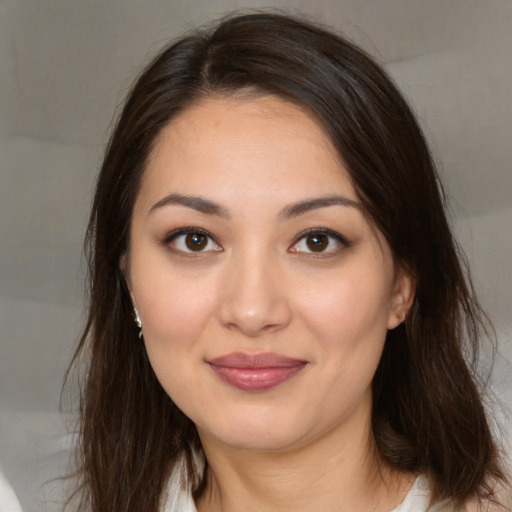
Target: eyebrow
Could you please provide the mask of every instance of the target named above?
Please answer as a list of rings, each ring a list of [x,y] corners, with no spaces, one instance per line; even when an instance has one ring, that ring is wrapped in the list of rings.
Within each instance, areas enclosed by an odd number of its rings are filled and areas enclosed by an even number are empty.
[[[161,199],[150,208],[149,213],[166,206],[173,205],[178,205],[190,208],[207,215],[214,215],[226,218],[231,218],[228,209],[208,199],[198,196],[192,196],[173,193]],[[280,212],[279,216],[283,219],[288,219],[305,214],[313,210],[333,206],[342,206],[360,209],[361,205],[355,201],[339,195],[332,196],[313,198],[297,202],[287,206]]]
[[[191,196],[172,193],[166,196],[153,205],[148,212],[151,213],[160,208],[171,205],[181,205],[195,210],[201,213],[209,215],[214,215],[226,218],[230,217],[228,210],[222,206],[214,202],[199,196]]]
[[[360,203],[340,195],[332,195],[334,196],[321,197],[309,199],[292,204],[286,207],[281,211],[280,216],[281,218],[286,219],[296,217],[317,209],[333,206],[341,206],[361,209]]]

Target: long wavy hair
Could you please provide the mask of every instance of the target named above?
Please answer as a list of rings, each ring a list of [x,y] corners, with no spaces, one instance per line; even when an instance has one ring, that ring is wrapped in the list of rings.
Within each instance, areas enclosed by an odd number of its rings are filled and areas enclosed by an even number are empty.
[[[79,367],[81,378],[75,497],[79,496],[79,509],[101,512],[157,512],[165,484],[176,462],[184,456],[188,466],[188,483],[193,493],[201,493],[203,479],[193,471],[193,451],[201,449],[195,426],[175,405],[157,381],[138,333],[123,270],[123,260],[129,253],[129,234],[133,206],[148,157],[160,132],[177,114],[204,97],[245,93],[280,97],[301,106],[319,121],[348,169],[357,194],[369,219],[388,241],[396,263],[410,273],[417,285],[413,307],[405,323],[388,333],[384,351],[373,382],[372,429],[380,455],[397,469],[428,474],[436,498],[451,498],[456,505],[470,498],[493,499],[493,484],[505,479],[482,401],[481,388],[474,370],[479,342],[488,335],[486,319],[474,295],[466,265],[452,235],[445,214],[443,193],[428,147],[413,113],[386,73],[361,49],[338,35],[312,23],[279,14],[259,13],[231,16],[206,29],[199,30],[166,47],[142,73],[129,94],[109,142],[97,184],[85,245],[89,268],[88,318],[71,366]]]

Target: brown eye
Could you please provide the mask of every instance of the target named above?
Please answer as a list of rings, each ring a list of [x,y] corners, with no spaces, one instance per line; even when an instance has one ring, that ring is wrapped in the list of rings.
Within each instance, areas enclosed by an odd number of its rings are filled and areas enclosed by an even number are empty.
[[[328,247],[329,243],[329,238],[327,235],[320,233],[315,233],[307,236],[305,241],[308,248],[313,252],[322,252]]]
[[[293,253],[301,253],[310,254],[315,253],[319,255],[333,255],[343,248],[348,248],[350,244],[347,239],[337,232],[325,229],[312,229],[305,233],[290,247],[289,251]]]
[[[164,244],[175,251],[185,253],[202,253],[222,251],[222,247],[218,245],[210,235],[206,232],[192,228],[182,228],[184,229],[179,229],[172,233],[164,240]]]
[[[201,233],[189,233],[185,238],[185,244],[188,249],[192,251],[200,251],[204,249],[207,245],[208,241],[208,237]]]

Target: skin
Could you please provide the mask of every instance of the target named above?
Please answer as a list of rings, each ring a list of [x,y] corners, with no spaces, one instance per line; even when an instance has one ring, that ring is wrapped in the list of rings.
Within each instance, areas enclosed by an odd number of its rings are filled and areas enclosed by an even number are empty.
[[[133,212],[128,284],[143,325],[144,340],[152,366],[164,389],[197,427],[209,466],[207,489],[197,503],[199,511],[390,510],[402,500],[415,476],[397,473],[378,459],[371,434],[371,382],[382,352],[387,330],[395,328],[409,309],[415,292],[410,277],[396,268],[387,242],[367,222],[346,169],[317,121],[296,106],[274,97],[205,99],[184,111],[162,131],[146,168]],[[207,361],[234,352],[253,354],[272,352],[305,362],[303,369],[290,379],[266,391],[245,391],[225,383],[212,369]],[[190,227],[201,236],[202,250],[189,250],[190,235],[175,230]],[[293,208],[300,202],[335,196],[340,204],[317,204],[308,208]],[[304,230],[316,230],[326,247],[316,253]],[[178,197],[199,197],[216,205],[216,209],[196,202],[176,201]]]

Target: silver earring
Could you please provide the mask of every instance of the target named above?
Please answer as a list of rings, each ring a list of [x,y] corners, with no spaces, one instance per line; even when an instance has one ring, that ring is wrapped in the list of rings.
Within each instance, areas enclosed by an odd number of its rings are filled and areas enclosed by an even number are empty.
[[[139,313],[136,307],[134,305],[134,319],[137,326],[140,330],[139,334],[139,338],[142,339],[143,334],[142,329],[142,323],[140,318]]]

